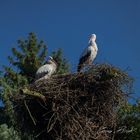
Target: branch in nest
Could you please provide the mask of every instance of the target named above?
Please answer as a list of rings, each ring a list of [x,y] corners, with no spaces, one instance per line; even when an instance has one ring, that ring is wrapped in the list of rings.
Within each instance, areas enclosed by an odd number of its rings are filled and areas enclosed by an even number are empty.
[[[38,92],[29,90],[26,86],[25,88],[20,90],[20,93],[23,94],[35,97],[42,99],[44,101],[46,101],[46,97],[40,93]]]

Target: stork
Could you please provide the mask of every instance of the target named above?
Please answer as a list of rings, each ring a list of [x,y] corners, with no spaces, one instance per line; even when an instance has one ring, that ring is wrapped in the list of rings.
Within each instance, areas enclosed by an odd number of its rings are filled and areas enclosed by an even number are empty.
[[[95,41],[96,39],[96,35],[95,34],[91,34],[88,44],[87,48],[85,48],[85,49],[81,55],[79,60],[78,69],[77,67],[77,72],[80,72],[85,65],[91,65],[94,60],[96,57],[98,50],[97,45]]]
[[[57,68],[57,64],[53,58],[54,57],[49,56],[49,58],[45,65],[41,66],[37,71],[36,74],[36,80],[44,78],[45,79],[47,79],[51,77],[51,75],[55,73]]]

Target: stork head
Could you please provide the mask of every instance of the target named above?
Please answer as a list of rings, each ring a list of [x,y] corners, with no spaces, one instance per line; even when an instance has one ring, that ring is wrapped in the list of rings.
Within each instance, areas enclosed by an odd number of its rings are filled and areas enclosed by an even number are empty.
[[[49,56],[49,60],[54,60],[52,56]]]
[[[57,65],[56,61],[54,60],[52,56],[49,56],[48,62],[51,63],[55,63]]]
[[[95,34],[91,34],[90,36],[90,40],[95,41],[96,39],[96,35]]]
[[[51,63],[55,62],[54,61],[53,57],[51,56],[48,57],[48,62]]]

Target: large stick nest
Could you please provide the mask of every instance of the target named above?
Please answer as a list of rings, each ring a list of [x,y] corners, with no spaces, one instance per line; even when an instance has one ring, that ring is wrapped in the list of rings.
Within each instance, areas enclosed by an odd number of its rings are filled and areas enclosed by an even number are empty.
[[[21,98],[17,98],[16,104],[18,104],[18,109],[16,109],[16,113],[20,122],[20,126],[23,130],[27,132],[29,131],[33,132],[37,139],[64,140],[107,140],[113,137],[116,125],[116,114],[117,110],[122,102],[125,101],[127,95],[129,91],[130,84],[130,79],[126,73],[117,68],[110,65],[104,64],[96,64],[87,71],[83,73],[67,74],[59,75],[55,75],[48,79],[36,82],[21,90],[22,95]]]

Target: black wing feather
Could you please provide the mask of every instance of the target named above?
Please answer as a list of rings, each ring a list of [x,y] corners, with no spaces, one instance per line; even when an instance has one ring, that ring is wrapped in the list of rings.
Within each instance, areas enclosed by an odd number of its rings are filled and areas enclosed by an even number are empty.
[[[89,56],[90,58],[91,52],[92,51],[88,51],[86,55],[80,58],[77,70],[79,73],[83,65],[88,58]]]

